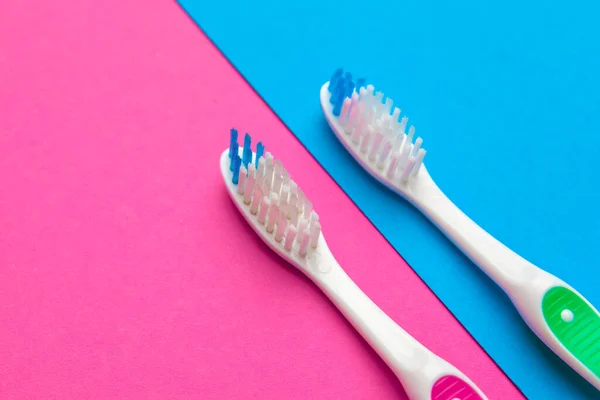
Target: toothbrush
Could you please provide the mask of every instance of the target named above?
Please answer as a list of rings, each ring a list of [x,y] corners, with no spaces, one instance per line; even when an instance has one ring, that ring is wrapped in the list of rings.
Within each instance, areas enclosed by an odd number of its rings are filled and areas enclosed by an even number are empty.
[[[236,206],[249,224],[260,237],[274,252],[301,271],[318,286],[394,372],[400,381],[411,400],[484,400],[485,396],[462,372],[438,356],[434,354],[403,330],[367,297],[338,264],[328,247],[321,230],[319,218],[310,201],[292,179],[279,160],[275,160],[269,151],[265,154],[265,147],[259,142],[254,154],[251,148],[251,137],[246,133],[243,147],[238,147],[237,130],[232,129],[229,149],[224,151],[220,158],[220,167],[228,193]]]
[[[406,132],[408,121],[406,117],[400,118],[400,109],[393,107],[393,101],[388,97],[383,102],[383,93],[361,79],[354,81],[350,73],[338,69],[320,91],[320,101],[325,116],[334,133],[346,149],[365,170],[380,182],[410,202],[425,215],[478,266],[504,290],[526,323],[543,342],[569,365],[596,388],[600,390],[600,314],[583,296],[565,282],[527,261],[501,243],[470,219],[446,197],[430,176],[423,163],[426,151],[422,147],[422,138],[417,138],[413,143],[415,128],[411,125]]]

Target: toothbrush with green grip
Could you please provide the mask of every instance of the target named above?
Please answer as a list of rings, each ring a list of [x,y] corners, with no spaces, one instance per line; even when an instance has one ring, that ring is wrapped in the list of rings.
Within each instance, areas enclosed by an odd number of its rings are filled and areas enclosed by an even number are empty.
[[[505,291],[529,327],[550,349],[600,391],[600,314],[585,298],[568,284],[524,259],[497,240],[474,222],[446,197],[432,179],[423,163],[425,151],[421,146],[423,139],[417,138],[413,144],[414,127],[410,127],[406,134],[407,118],[399,118],[400,109],[392,107],[392,101],[389,97],[383,102],[383,92],[375,92],[373,85],[366,86],[362,80],[353,81],[351,75],[338,70],[321,89],[320,95],[323,112],[334,133],[347,150],[364,169],[380,182],[409,201],[426,216],[481,269]]]

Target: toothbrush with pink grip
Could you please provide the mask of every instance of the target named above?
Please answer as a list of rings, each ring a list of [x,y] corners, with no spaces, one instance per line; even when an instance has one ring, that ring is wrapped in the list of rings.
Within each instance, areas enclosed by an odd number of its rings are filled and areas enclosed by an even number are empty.
[[[237,131],[232,129],[230,147],[221,154],[220,167],[228,193],[242,215],[263,241],[278,255],[301,271],[319,287],[392,370],[401,382],[411,400],[486,400],[485,396],[468,377],[449,363],[433,353],[407,333],[388,316],[354,283],[337,262],[329,249],[322,233],[319,219],[311,203],[278,160],[274,160],[270,153],[263,155],[264,147],[259,142],[256,153],[252,153],[250,136],[246,134],[243,148],[239,148],[237,141]]]

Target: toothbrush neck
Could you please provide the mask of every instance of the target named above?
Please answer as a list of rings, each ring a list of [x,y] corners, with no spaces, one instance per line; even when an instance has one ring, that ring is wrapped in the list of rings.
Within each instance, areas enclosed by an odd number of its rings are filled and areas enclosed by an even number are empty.
[[[398,378],[402,381],[413,372],[419,368],[421,364],[430,358],[422,356],[425,353],[430,354],[423,346],[402,329],[371,300],[351,279],[337,263],[331,254],[329,262],[333,266],[328,273],[313,277],[314,281],[322,290],[353,326],[394,372]]]
[[[534,278],[538,272],[538,268],[511,250],[479,226],[465,214],[453,203],[449,200],[433,181],[429,180],[421,183],[414,192],[413,203],[458,247],[495,282],[511,295],[511,291]]]

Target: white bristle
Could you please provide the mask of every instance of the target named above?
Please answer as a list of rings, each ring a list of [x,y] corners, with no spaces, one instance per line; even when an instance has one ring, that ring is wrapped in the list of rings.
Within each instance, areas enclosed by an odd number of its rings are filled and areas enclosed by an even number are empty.
[[[400,180],[405,183],[408,179],[410,175],[413,166],[415,162],[415,158],[411,156],[410,156],[406,165],[402,171],[401,179]]]
[[[246,205],[250,204],[251,198],[253,191],[255,180],[255,174],[256,170],[254,164],[250,163],[248,167],[248,176],[246,180],[246,186],[244,192],[244,200],[243,200]]]
[[[390,142],[386,140],[383,146],[382,152],[380,153],[379,158],[377,165],[377,167],[381,169],[384,165],[390,153],[392,146]]]
[[[375,117],[375,118],[379,118],[383,113],[383,106],[382,102],[383,98],[383,92],[377,91],[374,96]]]
[[[250,210],[252,214],[256,215],[258,211],[262,197],[263,192],[261,187],[257,185],[255,185],[255,189],[253,194],[251,206]]]
[[[264,180],[266,165],[266,161],[265,159],[262,155],[259,160],[258,167],[256,174],[256,186],[262,188]]]
[[[349,114],[349,118],[347,119],[347,123],[350,124],[355,122],[355,119],[358,114],[357,115],[359,100],[359,93],[355,92],[352,94],[351,101],[350,110]]]
[[[420,138],[417,138],[414,145],[412,149],[411,155],[416,157],[417,154],[421,147],[423,139],[419,137]]]
[[[298,230],[299,236],[298,238],[300,239],[302,235],[306,230],[308,226],[308,220],[304,219],[306,218],[301,218],[298,225]]]
[[[301,202],[300,198],[296,204],[296,208],[298,212],[298,215],[302,215],[303,214],[306,201],[307,200],[302,200]]]
[[[280,210],[278,217],[277,226],[275,236],[276,243],[281,241],[285,231],[285,229],[287,225],[287,219],[283,211],[284,210]]]
[[[386,114],[387,115],[389,116],[393,106],[393,101],[392,99],[388,97],[385,102],[384,107]]]
[[[273,188],[273,192],[279,194],[283,180],[282,171],[282,166],[280,161],[276,159],[274,167]]]
[[[352,102],[351,98],[347,97],[346,99],[345,97],[342,107],[341,112],[338,118],[341,124],[344,125],[348,119],[349,113],[351,106],[351,102]]]
[[[310,224],[311,226],[315,223],[319,221],[319,216],[313,209],[310,214]]]
[[[241,195],[244,193],[246,179],[246,175],[247,171],[245,167],[242,164],[239,169],[239,175],[237,189],[237,193]]]
[[[368,94],[366,89],[365,87],[361,87],[359,91],[359,102],[365,102],[367,98]]]
[[[268,196],[264,196],[261,204],[258,216],[258,222],[262,225],[264,225],[266,219],[270,204],[270,200]]]
[[[285,237],[284,247],[286,251],[291,251],[294,243],[295,238],[297,234],[297,230],[294,225],[288,225],[287,231]]]
[[[397,121],[397,117],[393,116],[389,117],[391,118],[390,128],[393,136],[400,136],[399,122]]]
[[[299,214],[298,209],[295,207],[288,206],[289,215],[289,219],[290,221],[293,225],[297,225],[298,224]]]
[[[384,114],[380,119],[381,123],[381,127],[390,135],[392,134],[392,127],[391,122],[392,124],[392,119],[390,115],[388,114]]]
[[[289,190],[290,190],[289,186],[285,185],[282,187],[281,194],[279,204],[282,212],[286,212],[288,206],[289,196]]]
[[[393,146],[396,140],[396,136],[393,133],[392,129],[388,127],[384,129],[384,140],[385,140],[389,141],[393,149]]]
[[[407,137],[407,142],[412,144],[413,139],[415,131],[414,125],[413,127],[412,125],[409,129]]]
[[[271,205],[269,210],[268,217],[267,227],[266,229],[268,233],[272,233],[274,229],[277,219],[279,211],[278,201],[280,197],[275,193],[271,193],[270,200]]]
[[[305,215],[307,215],[311,213],[313,209],[313,206],[311,202],[307,199],[305,202],[304,209],[303,211]]]
[[[380,103],[382,103],[384,93],[380,91],[376,91],[374,95],[375,99]]]
[[[364,116],[360,116],[357,125],[352,133],[351,139],[354,144],[358,144],[360,141],[360,137],[366,123],[365,120]]]
[[[415,163],[412,169],[412,176],[416,176],[418,173],[421,166],[423,162],[424,157],[426,153],[425,149],[420,148],[415,159]]]
[[[282,176],[283,168],[282,164],[280,160],[275,160],[274,163],[274,168],[275,172],[281,176]]]
[[[382,100],[376,100],[375,106],[376,105],[375,111],[376,110],[375,118],[381,121],[383,127],[387,125],[387,120],[385,112],[385,105],[380,101]]]
[[[407,122],[408,124],[408,119],[407,117],[403,117],[400,122],[398,128],[399,132],[403,134],[405,133]]]
[[[392,153],[399,153],[402,147],[403,142],[405,137],[405,135],[401,134],[397,134],[395,131],[392,133],[393,139]]]
[[[295,209],[297,206],[298,196],[297,189],[297,185],[292,180],[290,183],[290,194],[289,203],[288,203],[290,207]]]
[[[352,133],[352,141],[354,144],[358,144],[360,140],[360,135],[361,137],[362,133],[366,126],[368,117],[365,113],[365,112],[361,110],[358,115],[356,125]],[[361,105],[358,106],[361,107]]]
[[[399,157],[400,157],[398,153],[394,153],[391,159],[391,161],[387,171],[387,176],[389,179],[393,179],[395,174],[395,172],[399,162]]]
[[[247,218],[251,218],[255,228],[264,235],[271,235],[270,244],[276,246],[281,250],[292,251],[295,257],[308,257],[312,251],[320,246],[321,225],[318,214],[313,210],[313,206],[297,183],[293,181],[281,162],[268,153],[263,156],[257,162],[239,166],[238,184],[229,185],[230,193],[238,205],[244,204],[245,213]]]
[[[374,126],[380,125],[380,120],[379,122],[377,117],[376,119],[376,112],[375,108],[371,107],[368,112],[367,115],[367,120],[366,118],[367,124],[366,123],[365,128],[366,130],[366,125],[371,124],[376,125]]]
[[[399,181],[406,182],[413,176],[417,175],[423,163],[425,152],[422,148],[424,139],[417,137],[415,127],[403,113],[401,109],[395,105],[393,99],[372,85],[356,87],[350,98],[344,99],[342,104],[337,126],[332,126],[337,136],[350,151],[356,159],[365,165],[366,169],[381,179],[392,185],[398,185]],[[306,211],[299,214],[301,220],[307,216]],[[312,222],[309,226],[309,234],[312,233]],[[299,235],[302,229],[298,225]],[[328,113],[327,118],[332,118]],[[302,210],[302,206],[297,207]]]
[[[310,237],[311,235],[310,242],[311,246],[313,249],[317,247],[318,241],[320,234],[321,230],[321,226],[319,222],[315,220],[315,223],[311,225],[311,232]]]
[[[370,142],[373,135],[373,127],[369,124],[366,131],[363,139],[361,143],[360,149],[361,153],[366,154]]]
[[[350,135],[353,131],[357,121],[357,119],[360,114],[360,109],[359,104],[356,104],[352,106],[351,107],[348,119],[345,124],[344,127],[344,132],[348,135]]]
[[[263,175],[264,175],[266,166],[266,159],[264,155],[259,158],[258,168],[257,168],[259,173]]]
[[[307,252],[308,247],[310,240],[310,236],[307,232],[303,232],[298,236],[300,237],[299,242],[299,254],[301,257],[305,257]]]
[[[267,153],[266,164],[266,169],[265,174],[264,183],[270,188],[273,182],[273,176],[274,170],[273,161],[273,157],[271,153]]]
[[[297,198],[296,207],[299,211],[301,213],[304,207],[304,205],[307,199],[304,193],[300,187],[297,187],[296,191],[297,193]]]
[[[274,159],[273,154],[267,151],[265,155],[266,162],[266,166],[272,166],[273,164]]]
[[[375,159],[380,146],[383,139],[383,135],[379,132],[376,132],[372,147],[369,153],[369,160],[374,161]]]
[[[376,100],[377,117],[378,119],[382,119],[384,122],[385,124],[386,117],[386,111],[385,104],[382,102],[383,98]],[[387,115],[388,117],[389,115],[389,114]]]
[[[263,182],[263,188],[262,186],[263,194],[268,196],[271,191],[271,189],[269,185],[265,182]]]
[[[399,164],[399,168],[403,169],[406,165],[408,161],[408,159],[410,155],[411,149],[411,145],[408,139],[404,141],[400,154]]]
[[[395,107],[393,112],[392,115],[392,120],[398,123],[398,121],[401,111],[401,109],[397,107]]]
[[[288,186],[289,186],[290,179],[290,175],[287,170],[283,169],[283,185]]]
[[[367,85],[366,90],[366,95],[365,100],[367,100],[368,104],[372,105],[373,101],[374,93],[374,86],[372,85]]]

